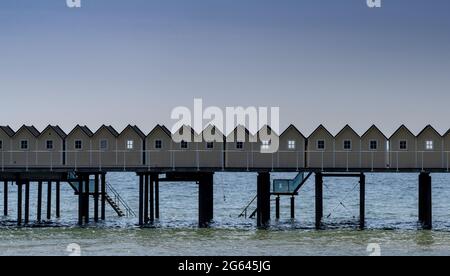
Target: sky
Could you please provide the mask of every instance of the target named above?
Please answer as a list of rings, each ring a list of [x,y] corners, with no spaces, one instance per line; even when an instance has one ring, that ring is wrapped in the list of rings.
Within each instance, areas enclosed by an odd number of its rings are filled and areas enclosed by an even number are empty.
[[[349,123],[360,135],[374,123],[388,135],[403,123],[416,133],[430,123],[442,133],[450,129],[450,0],[382,0],[382,8],[370,9],[364,0],[81,0],[82,8],[69,10],[65,0],[0,0],[0,125],[9,125],[16,129],[23,124],[33,124],[41,130],[48,124],[58,124],[68,132],[77,124],[85,124],[95,131],[101,124],[110,124],[120,131],[128,124],[136,124],[147,133],[157,124],[172,125],[171,110],[179,105],[193,108],[194,98],[202,98],[205,106],[279,107],[281,129],[294,123],[306,136],[322,123],[334,134]]]

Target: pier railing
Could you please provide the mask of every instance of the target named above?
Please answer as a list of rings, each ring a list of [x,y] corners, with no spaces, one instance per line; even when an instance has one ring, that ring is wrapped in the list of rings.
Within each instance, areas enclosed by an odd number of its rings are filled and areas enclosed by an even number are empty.
[[[138,168],[151,170],[161,168],[176,170],[180,168],[188,168],[200,170],[204,168],[249,170],[254,168],[281,169],[289,169],[299,171],[306,168],[351,170],[359,168],[369,170],[436,169],[450,172],[450,151],[321,151],[279,151],[275,153],[262,153],[256,150],[251,151],[245,150],[192,150],[159,150],[131,151],[121,150],[109,151],[95,150],[73,151],[40,151],[32,150],[22,151],[18,150],[12,151],[0,150],[0,167],[2,171],[13,168],[22,168],[26,170],[37,168],[43,168],[51,170],[63,168],[76,170],[85,168],[102,170],[106,168],[113,168],[117,170],[126,170]]]

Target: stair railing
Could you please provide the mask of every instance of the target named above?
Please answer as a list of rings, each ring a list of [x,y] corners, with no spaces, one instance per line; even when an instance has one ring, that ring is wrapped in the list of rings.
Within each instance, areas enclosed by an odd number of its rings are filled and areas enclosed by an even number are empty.
[[[126,214],[127,218],[131,216],[136,217],[136,213],[134,211],[126,202],[120,195],[114,187],[108,183],[106,183],[106,193],[109,195],[113,195],[113,199],[119,208],[122,207],[125,209]]]

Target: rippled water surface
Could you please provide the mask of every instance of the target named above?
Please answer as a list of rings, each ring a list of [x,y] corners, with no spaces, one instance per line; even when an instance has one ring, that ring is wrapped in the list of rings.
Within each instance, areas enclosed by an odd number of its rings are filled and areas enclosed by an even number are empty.
[[[419,231],[417,223],[417,174],[368,174],[366,189],[367,231],[357,231],[359,208],[359,189],[357,179],[326,179],[324,190],[324,222],[328,229],[321,231],[314,230],[314,184],[312,180],[305,184],[296,200],[296,220],[289,220],[289,198],[282,198],[282,220],[273,222],[269,230],[256,230],[255,221],[238,217],[242,209],[256,195],[256,175],[251,173],[217,173],[215,177],[215,215],[215,223],[211,229],[197,229],[197,185],[193,183],[162,183],[160,190],[161,219],[154,227],[143,229],[136,227],[137,218],[119,218],[108,208],[106,223],[92,224],[85,228],[77,228],[77,199],[69,186],[64,185],[62,189],[62,218],[40,227],[36,225],[24,228],[15,227],[16,188],[10,185],[10,216],[2,219],[0,227],[0,255],[68,255],[67,246],[74,243],[80,245],[82,255],[368,255],[367,246],[372,243],[379,244],[382,255],[450,255],[450,186],[450,175],[433,173],[433,231]],[[109,183],[117,189],[133,209],[137,210],[138,189],[137,178],[133,173],[113,173],[107,175]],[[31,186],[31,219],[36,217],[36,186]],[[296,174],[272,174],[273,178],[293,178]],[[0,208],[3,209],[3,200],[0,200]],[[43,206],[47,206],[44,198]]]

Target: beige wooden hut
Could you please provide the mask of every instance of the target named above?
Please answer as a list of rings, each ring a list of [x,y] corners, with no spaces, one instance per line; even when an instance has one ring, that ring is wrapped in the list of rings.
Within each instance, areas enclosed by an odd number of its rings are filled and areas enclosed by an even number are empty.
[[[199,158],[199,166],[203,168],[216,168],[220,169],[224,168],[224,161],[225,137],[223,133],[216,127],[212,125],[208,125],[201,133],[202,141],[198,144]]]
[[[272,169],[277,167],[277,157],[278,149],[274,151],[275,147],[279,147],[279,135],[274,131],[268,125],[264,125],[256,134],[257,139],[257,143],[253,144],[252,161],[253,159],[252,167],[257,168],[267,168]]]
[[[279,168],[294,169],[292,168],[300,169],[306,166],[305,158],[306,159],[305,153],[306,145],[306,138],[294,125],[290,125],[280,136],[279,145],[279,150],[277,156],[277,167]]]
[[[18,130],[12,138],[12,166],[24,168],[35,167],[37,166],[37,139],[40,134],[38,130],[33,126],[26,126],[24,125]]]
[[[417,161],[417,144],[415,136],[404,124],[397,129],[389,139],[389,165],[391,169],[414,169],[418,168]]]
[[[388,139],[378,127],[373,124],[361,137],[361,150],[362,168],[367,169],[373,170],[378,169],[384,169],[388,168],[388,149],[387,147]]]
[[[65,139],[67,135],[59,126],[55,126],[49,125],[41,132],[38,138],[37,147],[37,167],[48,168],[63,167],[65,164]]]
[[[173,147],[172,145],[172,164],[173,168],[199,168],[199,154],[198,149],[199,143],[196,141],[202,141],[197,137],[199,137],[192,127],[185,125],[172,134]]]
[[[91,147],[92,143],[91,139],[94,133],[86,126],[82,126],[78,125],[66,136],[66,166],[72,168],[76,169],[81,168],[91,167],[92,161],[92,156]]]
[[[417,156],[418,164],[419,168],[424,169],[439,169],[445,167],[443,156],[443,138],[431,125],[427,125],[417,136]]]
[[[234,169],[241,168],[248,169],[253,168],[253,163],[252,154],[257,145],[256,141],[257,141],[256,137],[250,133],[248,129],[241,125],[238,125],[232,132],[227,135],[226,140],[226,151],[225,156],[226,168]]]
[[[307,140],[307,163],[309,168],[316,168],[320,169],[333,168],[335,167],[334,158],[335,143],[334,136],[321,124],[315,131],[311,133]]]
[[[361,139],[357,132],[347,125],[335,136],[335,168],[356,169],[361,168]]]
[[[168,128],[162,125],[158,125],[147,135],[146,142],[146,160],[145,164],[150,168],[167,168],[165,169],[172,168],[172,149],[173,147],[172,134]]]
[[[103,168],[114,167],[118,166],[119,162],[119,155],[117,149],[117,140],[119,133],[111,126],[102,125],[94,134],[91,138],[92,144],[92,167],[97,168]]]
[[[129,125],[117,136],[117,148],[118,160],[117,167],[129,168],[133,168],[140,167],[145,165],[145,143],[146,135],[136,126]]]
[[[14,130],[8,126],[0,126],[0,155],[1,153],[0,160],[0,168],[3,169],[11,165],[12,151],[11,153],[12,145],[12,138],[15,134]]]

